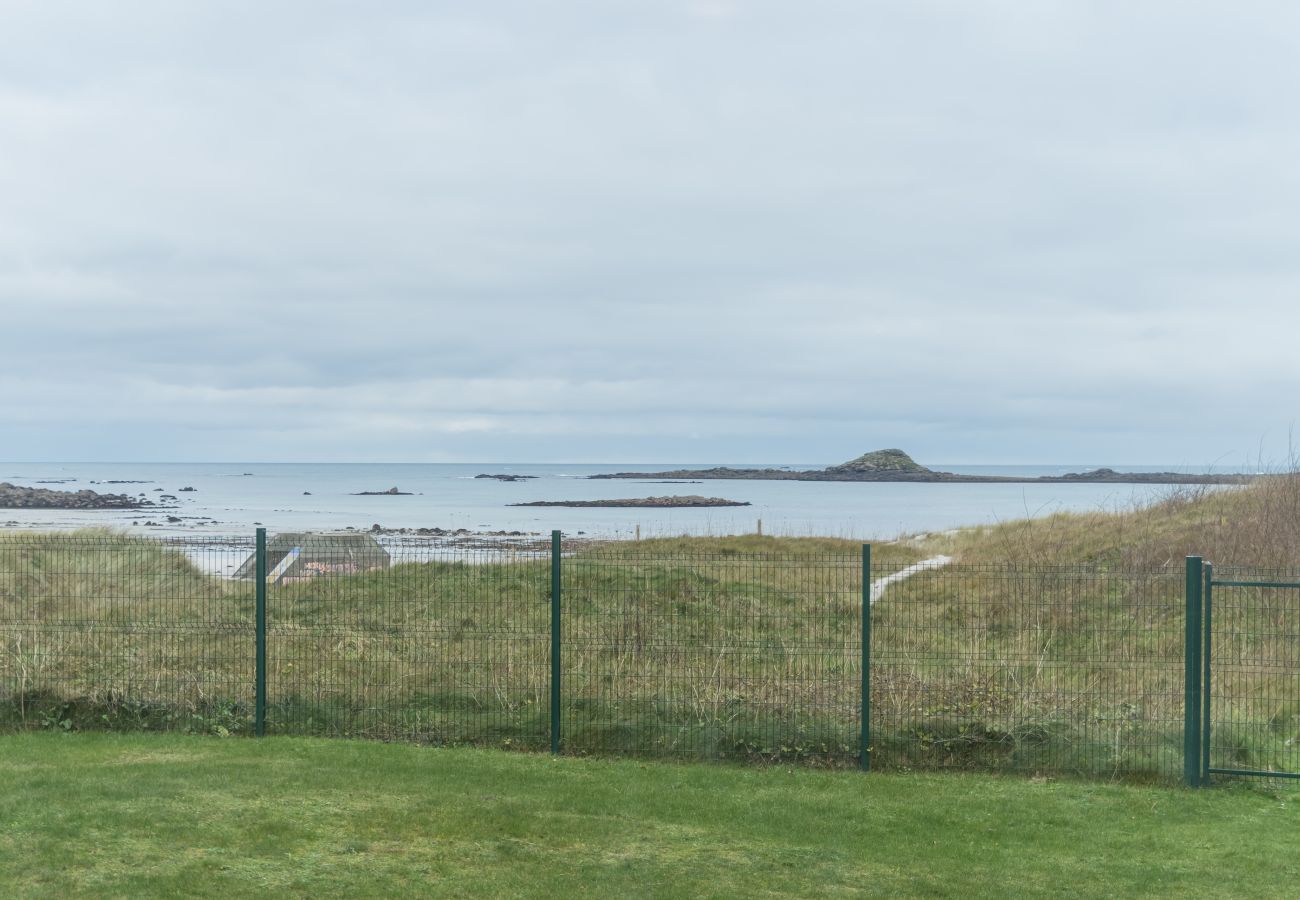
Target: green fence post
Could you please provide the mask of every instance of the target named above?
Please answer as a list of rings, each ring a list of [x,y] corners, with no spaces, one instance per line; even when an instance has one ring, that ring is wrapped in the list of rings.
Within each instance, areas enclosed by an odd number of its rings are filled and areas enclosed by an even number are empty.
[[[861,770],[870,771],[870,654],[871,632],[871,544],[862,544],[862,614],[861,637],[861,716],[859,762]]]
[[[256,589],[256,605],[255,696],[255,735],[260,737],[265,735],[266,700],[266,593],[267,581],[266,528],[256,528],[256,562],[255,567]]]
[[[1202,624],[1204,563],[1201,557],[1187,556],[1186,561],[1185,604],[1185,711],[1184,734],[1184,782],[1189,787],[1199,787],[1202,780],[1202,768],[1200,756],[1202,745],[1202,675],[1201,652],[1204,638]]]
[[[551,562],[551,681],[550,704],[551,719],[550,726],[551,752],[556,755],[560,752],[561,702],[561,532],[555,529],[552,533]]]
[[[1209,786],[1211,723],[1210,715],[1212,686],[1211,675],[1213,588],[1213,565],[1205,562],[1204,567],[1203,596],[1203,633],[1202,704],[1200,725],[1202,742],[1200,754],[1200,786]]]

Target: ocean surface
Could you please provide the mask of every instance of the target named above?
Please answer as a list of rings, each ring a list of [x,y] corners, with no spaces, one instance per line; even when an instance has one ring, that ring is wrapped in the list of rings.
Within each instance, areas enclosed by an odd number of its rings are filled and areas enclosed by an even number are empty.
[[[719,463],[651,464],[385,464],[0,462],[0,481],[65,490],[88,489],[156,498],[165,493],[176,497],[175,509],[131,511],[0,510],[0,531],[108,526],[132,532],[175,535],[245,535],[261,524],[274,532],[384,528],[433,528],[546,533],[554,529],[595,537],[706,535],[753,533],[762,524],[763,533],[796,536],[816,535],[871,540],[1044,515],[1063,510],[1116,510],[1156,500],[1177,489],[1162,485],[837,483],[778,481],[709,481],[671,484],[623,480],[587,480],[588,474],[708,467]],[[750,502],[752,506],[703,509],[578,509],[510,507],[527,501],[629,498],[697,494]],[[972,466],[933,464],[934,469],[973,474],[1056,475],[1098,468],[1106,462],[1071,465]],[[1165,464],[1109,465],[1119,471],[1204,471]],[[508,482],[473,477],[481,473],[537,476],[532,480]],[[384,491],[395,486],[409,496],[356,496],[361,491]],[[825,464],[795,465],[771,463],[797,469],[821,468]]]

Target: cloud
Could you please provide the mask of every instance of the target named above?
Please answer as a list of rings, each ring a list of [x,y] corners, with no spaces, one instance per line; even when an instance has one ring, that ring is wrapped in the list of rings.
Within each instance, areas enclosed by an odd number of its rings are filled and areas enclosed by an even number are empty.
[[[1276,3],[1242,3],[1227,20],[1210,4],[1024,4],[695,2],[674,4],[387,4],[361,15],[344,3],[12,4],[0,43],[0,196],[0,406],[8,458],[191,457],[314,459],[545,459],[835,461],[877,445],[903,445],[930,459],[1197,463],[1285,443],[1298,381],[1290,344],[1296,325],[1300,123],[1286,90],[1295,80],[1300,13]]]

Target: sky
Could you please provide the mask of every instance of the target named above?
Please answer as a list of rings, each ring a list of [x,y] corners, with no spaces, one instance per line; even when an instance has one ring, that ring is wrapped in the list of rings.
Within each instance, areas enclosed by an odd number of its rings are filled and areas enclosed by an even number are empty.
[[[922,462],[1236,465],[1287,458],[1300,395],[1300,5],[1282,2],[937,0],[446,2],[0,0],[0,460],[838,462],[879,447],[902,447]]]

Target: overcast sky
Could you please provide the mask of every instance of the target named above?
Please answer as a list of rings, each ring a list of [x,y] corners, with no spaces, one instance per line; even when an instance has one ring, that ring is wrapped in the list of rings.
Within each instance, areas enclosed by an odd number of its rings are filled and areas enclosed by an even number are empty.
[[[836,462],[880,446],[901,446],[924,462],[1238,463],[1284,456],[1300,398],[1300,9],[1287,2],[1165,2],[605,0],[490,2],[0,1],[0,458],[15,460],[623,461]]]

